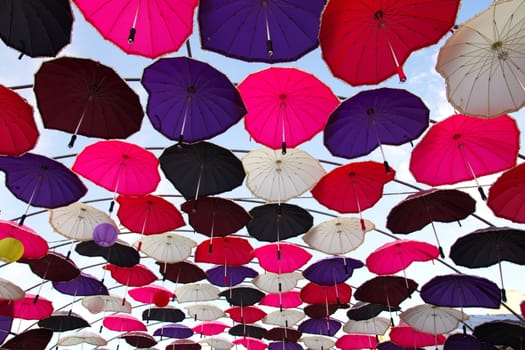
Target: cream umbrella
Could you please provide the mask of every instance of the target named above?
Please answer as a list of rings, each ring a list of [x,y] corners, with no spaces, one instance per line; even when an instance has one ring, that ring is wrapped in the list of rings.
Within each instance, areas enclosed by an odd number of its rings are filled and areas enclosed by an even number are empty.
[[[25,294],[24,290],[14,283],[8,280],[1,278],[0,279],[0,299],[7,300],[16,300],[24,298]]]
[[[382,335],[386,333],[390,326],[392,322],[388,319],[383,317],[374,317],[367,320],[362,320],[358,321],[352,320],[347,321],[343,326],[343,331],[347,333],[363,334]]]
[[[190,305],[186,307],[188,315],[196,321],[212,321],[222,317],[225,317],[226,315],[221,308],[211,304],[201,303]]]
[[[108,344],[108,341],[103,337],[97,333],[88,329],[82,329],[77,332],[71,335],[65,336],[58,340],[57,344],[61,346],[72,346],[85,343],[96,346],[104,346]]]
[[[287,328],[291,327],[296,324],[300,321],[306,316],[304,312],[299,310],[291,309],[284,309],[282,310],[278,310],[268,313],[262,320],[263,323]]]
[[[136,248],[141,247],[141,252],[157,261],[165,263],[174,263],[183,261],[190,256],[193,248],[197,246],[197,243],[191,239],[181,235],[171,232],[157,234],[144,236],[132,245]]]
[[[280,274],[271,272],[266,272],[258,275],[251,281],[255,286],[264,291],[270,293],[278,293],[290,291],[296,287],[298,283],[303,277],[301,273],[297,271],[293,271],[295,272],[283,273]]]
[[[458,328],[460,322],[468,320],[469,316],[461,311],[448,307],[444,307],[427,304],[420,304],[404,311],[399,315],[400,319],[413,328],[424,333],[435,334],[440,334],[452,331]]]
[[[220,289],[217,287],[208,283],[190,283],[179,286],[175,290],[175,294],[176,298],[179,303],[192,302],[210,301],[217,300],[219,296]]]
[[[199,339],[199,343],[203,343],[209,345],[212,349],[219,350],[227,350],[232,348],[234,344],[229,340],[223,337],[215,336],[207,336],[200,340]]]
[[[312,335],[308,336],[302,336],[299,340],[299,341],[304,343],[306,347],[307,348],[313,350],[324,350],[329,349],[335,346],[335,340],[329,337],[320,335],[319,336],[315,335]]]
[[[89,312],[93,314],[97,314],[103,312],[112,312],[127,313],[131,313],[131,304],[127,301],[123,301],[122,297],[111,295],[94,295],[83,297],[81,303]]]

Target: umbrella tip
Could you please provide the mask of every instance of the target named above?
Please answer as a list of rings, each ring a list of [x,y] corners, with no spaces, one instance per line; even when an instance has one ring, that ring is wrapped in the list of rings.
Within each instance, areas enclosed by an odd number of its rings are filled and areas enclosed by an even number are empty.
[[[136,32],[136,28],[132,28],[134,27],[130,28],[128,39],[128,43],[130,43],[130,44],[134,42],[134,40]]]
[[[399,79],[399,80],[401,83],[406,82],[407,78],[402,67],[403,66],[398,66],[397,68]]]
[[[73,134],[71,137],[70,141],[68,145],[68,148],[73,148],[74,145],[77,138],[77,135]]]
[[[281,149],[282,149],[282,153],[284,156],[287,152],[287,149],[286,142],[282,142]]]
[[[480,185],[478,188],[478,192],[479,192],[481,197],[483,201],[486,201],[487,199],[487,197],[482,187]]]
[[[503,287],[501,290],[501,298],[503,302],[507,302],[506,290]]]
[[[271,57],[272,56],[274,52],[273,49],[273,45],[272,40],[268,39],[266,43],[267,51],[269,57]]]
[[[442,247],[440,246],[438,248],[439,250],[440,256],[443,260],[445,257],[445,255]]]
[[[391,169],[388,162],[386,160],[383,162],[385,169],[386,173],[390,173],[391,171]]]

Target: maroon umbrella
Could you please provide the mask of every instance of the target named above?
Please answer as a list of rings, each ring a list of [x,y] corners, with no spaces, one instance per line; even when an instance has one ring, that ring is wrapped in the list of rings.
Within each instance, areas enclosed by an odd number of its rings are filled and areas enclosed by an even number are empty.
[[[191,283],[200,281],[207,278],[206,272],[199,266],[189,261],[182,261],[180,262],[172,263],[156,262],[159,266],[159,271],[162,275],[164,280],[167,279],[175,283]]]
[[[80,274],[80,270],[72,260],[57,252],[49,251],[44,257],[37,259],[22,259],[17,262],[19,262],[28,264],[32,272],[34,273],[43,279],[56,282],[72,280]]]
[[[44,350],[47,346],[51,339],[53,335],[53,330],[49,329],[41,328],[34,328],[36,329],[31,329],[19,334],[12,338],[2,345],[1,349],[5,349],[12,350],[10,349],[23,350]]]
[[[137,348],[149,348],[155,346],[157,342],[154,337],[149,334],[145,332],[139,331],[130,331],[120,335],[119,338],[123,338],[129,344]]]
[[[296,329],[281,327],[274,327],[266,332],[264,338],[269,340],[280,341],[285,341],[296,342],[301,338],[302,332]]]

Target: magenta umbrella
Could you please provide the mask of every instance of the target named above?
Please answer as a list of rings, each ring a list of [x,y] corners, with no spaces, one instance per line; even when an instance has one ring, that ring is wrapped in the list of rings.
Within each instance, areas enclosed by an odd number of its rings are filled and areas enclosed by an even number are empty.
[[[281,273],[293,272],[305,265],[312,256],[308,251],[296,245],[287,243],[274,243],[270,244],[267,244],[254,249],[253,254],[258,260],[260,265],[268,272]]]
[[[146,331],[147,329],[145,325],[139,320],[133,316],[128,314],[117,313],[112,315],[105,316],[103,320],[103,326],[110,330],[121,332],[126,331]]]
[[[33,259],[38,259],[44,257],[48,251],[48,245],[47,241],[30,228],[26,226],[18,224],[12,221],[0,220],[0,240],[6,238],[13,238],[21,242],[24,247],[24,252],[22,258]]]

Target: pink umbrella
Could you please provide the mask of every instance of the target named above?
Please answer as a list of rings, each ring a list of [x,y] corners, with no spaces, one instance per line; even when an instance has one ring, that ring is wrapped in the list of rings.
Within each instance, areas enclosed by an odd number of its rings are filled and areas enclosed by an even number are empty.
[[[0,240],[6,238],[13,238],[19,241],[24,247],[22,258],[33,259],[38,259],[44,257],[48,251],[48,242],[30,228],[26,226],[17,224],[16,222],[0,220]]]
[[[296,291],[288,291],[290,292],[277,293],[273,293],[265,295],[260,301],[259,304],[262,305],[275,307],[279,307],[282,309],[295,308],[302,304],[303,302],[300,296],[300,292]]]
[[[284,154],[287,147],[294,147],[310,139],[323,129],[331,112],[338,106],[339,100],[327,86],[312,75],[294,68],[281,68],[274,67],[249,75],[238,87],[248,112],[245,118],[245,128],[256,141],[274,149],[282,148]]]
[[[251,337],[245,337],[237,339],[236,339],[231,342],[236,345],[238,344],[242,345],[248,350],[263,350],[269,346],[263,341],[259,339]]]
[[[366,265],[370,271],[379,275],[395,274],[395,273],[405,269],[414,261],[426,261],[436,259],[439,257],[439,250],[436,246],[423,242],[411,240],[398,240],[384,244],[379,247],[367,257],[366,261]]]
[[[375,349],[377,346],[377,341],[375,336],[368,335],[354,334],[346,334],[338,338],[335,344],[337,348],[344,350],[357,349]]]
[[[258,259],[260,266],[264,268],[267,271],[277,273],[286,273],[295,271],[305,265],[312,256],[309,252],[302,248],[293,244],[285,243],[271,243],[259,247],[253,250],[253,255]]]
[[[159,285],[151,284],[149,285],[140,287],[129,290],[128,293],[134,300],[144,303],[153,303],[158,300],[168,300],[174,297],[174,294],[168,289]],[[165,305],[157,305],[160,306],[167,306]],[[162,296],[166,296],[163,299]]]
[[[139,320],[133,316],[128,314],[120,313],[116,313],[118,314],[110,315],[104,317],[103,322],[103,326],[110,330],[121,332],[128,331],[146,331],[147,329],[145,325]]]
[[[106,39],[112,42],[127,53],[139,55],[154,59],[164,54],[177,51],[192,32],[194,11],[197,5],[198,0],[182,0],[177,2],[176,6],[171,2],[155,0],[139,1],[110,1],[74,0],[85,17],[100,33]]]
[[[23,298],[11,301],[5,300],[0,301],[0,315],[14,318],[18,318],[28,320],[40,320],[49,316],[53,313],[54,309],[51,301],[41,297],[36,297],[35,295],[26,293],[25,297]]]
[[[405,324],[401,324],[400,326],[392,327],[389,335],[392,342],[399,346],[404,347],[413,348],[430,346],[435,345],[443,345],[446,339],[443,335],[437,334],[432,334],[420,332]]]
[[[209,322],[204,322],[197,325],[192,328],[192,330],[196,333],[203,335],[209,336],[216,335],[222,333],[225,329],[230,328],[230,326],[222,322],[218,321],[207,321]]]

